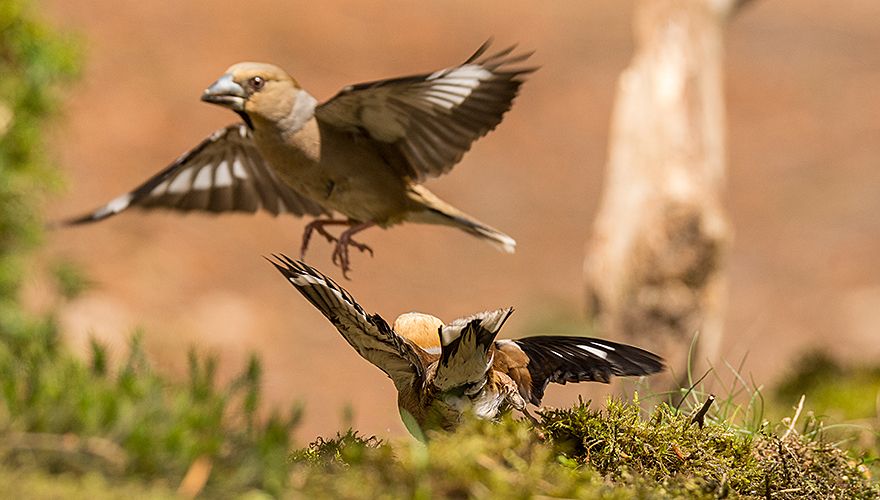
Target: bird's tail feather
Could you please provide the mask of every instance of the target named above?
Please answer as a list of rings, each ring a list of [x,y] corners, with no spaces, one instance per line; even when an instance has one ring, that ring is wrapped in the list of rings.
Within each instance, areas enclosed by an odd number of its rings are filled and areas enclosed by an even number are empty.
[[[515,252],[516,246],[516,241],[511,237],[501,231],[484,224],[463,214],[452,214],[434,209],[429,209],[430,211],[447,220],[439,223],[456,227],[477,237],[485,240],[503,252],[511,254]]]
[[[423,211],[411,215],[407,219],[413,222],[444,225],[457,228],[486,241],[501,251],[511,254],[515,252],[516,242],[513,238],[502,232],[478,221],[454,209],[450,210],[445,210],[441,208],[429,207]]]
[[[424,208],[424,210],[410,213],[407,219],[411,221],[432,224],[437,224],[455,227],[486,241],[505,253],[515,253],[516,242],[513,238],[502,232],[483,223],[464,213],[442,200],[421,185],[410,187],[412,193]]]

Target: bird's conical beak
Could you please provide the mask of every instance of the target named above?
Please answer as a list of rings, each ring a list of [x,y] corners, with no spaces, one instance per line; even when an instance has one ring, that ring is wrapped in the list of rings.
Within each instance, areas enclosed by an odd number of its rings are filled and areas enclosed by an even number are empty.
[[[200,100],[229,108],[235,111],[243,112],[246,98],[246,94],[243,88],[233,80],[232,74],[225,74],[216,81],[203,92]]]

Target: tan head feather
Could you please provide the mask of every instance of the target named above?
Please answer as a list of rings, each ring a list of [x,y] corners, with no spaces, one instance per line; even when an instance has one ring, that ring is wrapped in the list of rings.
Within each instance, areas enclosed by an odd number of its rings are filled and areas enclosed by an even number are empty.
[[[438,330],[444,326],[444,323],[437,317],[427,314],[415,312],[410,312],[401,315],[394,321],[393,328],[395,332],[414,343],[423,349],[428,350],[439,349],[441,345]]]

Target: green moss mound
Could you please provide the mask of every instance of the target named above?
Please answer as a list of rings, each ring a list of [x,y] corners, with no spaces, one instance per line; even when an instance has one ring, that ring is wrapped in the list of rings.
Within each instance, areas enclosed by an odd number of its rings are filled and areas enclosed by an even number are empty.
[[[537,496],[584,498],[722,498],[726,497],[795,499],[810,495],[820,498],[873,498],[880,495],[880,488],[872,482],[864,465],[818,437],[805,437],[793,431],[783,438],[768,431],[750,433],[722,423],[709,422],[703,428],[691,423],[691,418],[663,404],[645,417],[636,403],[612,400],[600,411],[582,403],[570,408],[545,411],[536,427],[507,418],[499,424],[471,421],[453,434],[432,434],[427,445],[413,442],[390,444],[348,433],[331,440],[320,440],[292,454],[294,489],[306,497],[335,498],[489,498],[531,498]]]

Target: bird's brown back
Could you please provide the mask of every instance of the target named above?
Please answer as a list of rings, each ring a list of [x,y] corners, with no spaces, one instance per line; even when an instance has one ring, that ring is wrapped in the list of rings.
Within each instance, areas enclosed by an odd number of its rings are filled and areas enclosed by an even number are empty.
[[[495,342],[492,348],[493,358],[492,370],[503,373],[512,379],[517,386],[520,394],[526,401],[530,400],[532,384],[532,379],[527,367],[529,359],[525,353],[514,343],[510,341],[502,340]]]

